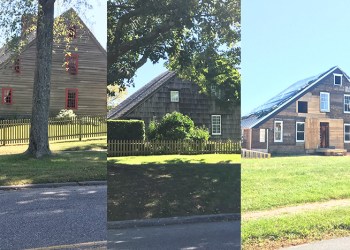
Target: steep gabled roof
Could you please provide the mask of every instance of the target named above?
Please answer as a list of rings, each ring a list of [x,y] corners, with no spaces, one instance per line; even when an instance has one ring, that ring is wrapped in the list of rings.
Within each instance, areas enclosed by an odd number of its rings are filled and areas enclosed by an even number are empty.
[[[333,72],[337,69],[341,70],[346,78],[350,80],[349,76],[336,65],[328,70],[316,75],[299,81],[293,84],[279,94],[272,98],[262,105],[256,108],[247,115],[242,117],[241,124],[242,128],[251,128],[256,126],[270,117],[281,109],[306,93],[307,90],[314,86],[321,80],[325,77]]]
[[[108,112],[107,117],[108,118],[119,118],[121,117],[130,111],[135,107],[139,105],[142,101],[147,99],[151,94],[159,88],[170,79],[176,75],[175,72],[167,71],[166,71],[155,78],[141,88],[121,103],[115,108]]]
[[[61,14],[60,16],[66,15],[69,12],[73,11],[77,16],[79,20],[85,28],[94,42],[95,42],[102,52],[107,55],[106,49],[102,46],[88,27],[80,17],[78,13],[72,8],[71,8]],[[10,59],[13,54],[13,52],[9,50],[7,44],[4,45],[4,46],[0,48],[0,65],[4,64],[6,62]],[[21,53],[29,47],[35,42],[36,36],[36,31],[35,31],[31,33],[30,33],[26,39],[28,40],[24,47],[22,49]]]

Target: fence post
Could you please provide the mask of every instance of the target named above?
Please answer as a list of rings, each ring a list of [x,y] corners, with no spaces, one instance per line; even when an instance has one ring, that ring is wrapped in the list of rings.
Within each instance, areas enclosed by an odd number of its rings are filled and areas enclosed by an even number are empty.
[[[4,123],[6,123],[4,120],[3,125],[3,146],[7,145],[6,144],[6,124]]]
[[[82,139],[82,120],[83,119],[79,118],[79,141],[83,140]]]

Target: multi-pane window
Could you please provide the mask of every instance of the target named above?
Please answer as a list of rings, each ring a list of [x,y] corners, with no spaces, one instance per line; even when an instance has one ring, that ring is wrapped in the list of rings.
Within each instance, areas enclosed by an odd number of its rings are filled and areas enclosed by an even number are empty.
[[[69,27],[68,30],[68,37],[73,39],[76,38],[77,30],[77,26],[75,25],[73,25]]]
[[[334,85],[342,85],[342,74],[334,74]]]
[[[170,91],[170,96],[171,102],[179,102],[179,91]]]
[[[344,142],[349,143],[350,143],[350,124],[344,124]]]
[[[350,95],[344,95],[344,112],[346,113],[350,113]]]
[[[326,92],[320,92],[320,111],[323,112],[329,112],[330,110],[330,94]]]
[[[275,121],[274,124],[274,142],[283,142],[283,121]]]
[[[20,73],[20,58],[16,58],[14,62],[13,67],[15,73]]]
[[[213,115],[211,116],[212,120],[212,135],[221,135],[221,115]]]
[[[77,74],[78,72],[78,54],[69,54],[71,55],[66,55],[66,71],[70,73],[71,74]]]
[[[305,122],[296,122],[296,142],[304,142],[305,140]]]
[[[78,89],[66,89],[66,109],[77,109],[78,107]]]
[[[13,100],[13,93],[12,88],[3,88],[2,91],[2,104],[12,104]]]

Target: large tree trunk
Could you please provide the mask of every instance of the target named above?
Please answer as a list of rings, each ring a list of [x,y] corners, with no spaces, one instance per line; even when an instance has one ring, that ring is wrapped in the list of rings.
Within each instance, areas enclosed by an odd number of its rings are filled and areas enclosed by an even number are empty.
[[[36,39],[37,41],[36,46],[37,50],[36,61],[36,66],[34,80],[32,104],[32,113],[29,146],[26,153],[38,158],[52,153],[49,148],[48,133],[48,124],[50,100],[51,71],[52,59],[53,35],[54,9],[54,1],[46,0],[42,0],[38,5],[38,11],[37,32]]]

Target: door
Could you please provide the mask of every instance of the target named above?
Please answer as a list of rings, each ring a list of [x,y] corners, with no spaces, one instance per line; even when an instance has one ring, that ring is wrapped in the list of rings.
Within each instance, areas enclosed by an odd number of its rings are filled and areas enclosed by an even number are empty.
[[[320,148],[328,148],[329,146],[329,123],[323,122],[321,122],[320,125]]]

